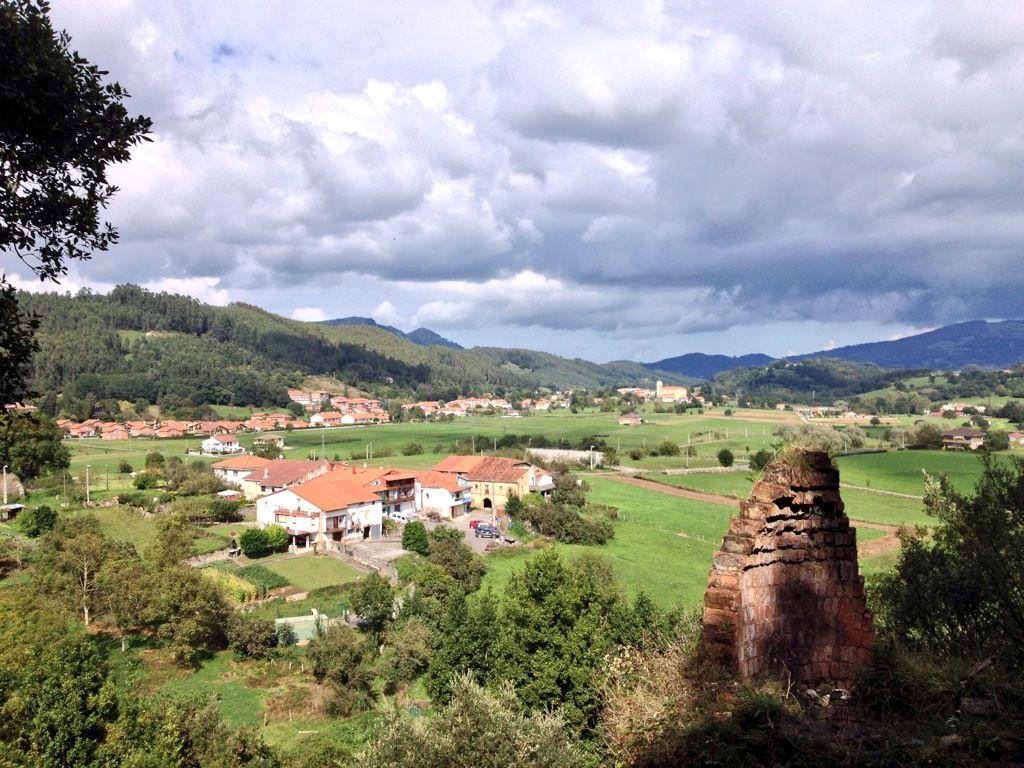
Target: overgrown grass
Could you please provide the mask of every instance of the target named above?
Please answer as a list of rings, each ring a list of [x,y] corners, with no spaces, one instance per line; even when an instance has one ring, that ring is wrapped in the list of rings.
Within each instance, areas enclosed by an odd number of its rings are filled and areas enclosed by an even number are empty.
[[[330,557],[298,556],[290,558],[269,562],[262,566],[269,570],[284,577],[289,582],[301,590],[308,591],[350,582],[359,578],[363,574],[347,563]]]

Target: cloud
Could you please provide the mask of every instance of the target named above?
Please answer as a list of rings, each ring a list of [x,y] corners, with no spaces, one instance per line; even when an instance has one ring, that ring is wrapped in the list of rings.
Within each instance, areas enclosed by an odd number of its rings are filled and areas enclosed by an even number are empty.
[[[451,328],[540,327],[613,339],[667,336],[778,322],[843,324],[866,320],[909,328],[1017,313],[1024,276],[1017,267],[1024,230],[1024,143],[1018,140],[1024,102],[1024,18],[1015,2],[964,5],[940,0],[912,4],[797,1],[784,10],[750,3],[691,4],[530,2],[385,5],[355,0],[342,15],[316,1],[296,15],[287,3],[158,4],[104,0],[86,5],[62,0],[53,11],[83,54],[113,73],[133,95],[132,106],[154,116],[155,138],[112,174],[121,190],[108,212],[123,234],[117,247],[80,267],[83,284],[106,285],[127,281],[171,286],[221,302],[236,296],[294,307],[345,306],[363,298],[384,317]],[[369,282],[388,298],[365,298],[358,287]],[[339,289],[328,305],[323,287]]]
[[[386,300],[377,305],[371,314],[371,317],[380,324],[385,325],[400,326],[405,324],[404,319],[397,311],[394,306],[390,301]]]
[[[300,307],[293,310],[291,314],[292,319],[308,322],[319,322],[329,319],[322,309],[315,307]]]

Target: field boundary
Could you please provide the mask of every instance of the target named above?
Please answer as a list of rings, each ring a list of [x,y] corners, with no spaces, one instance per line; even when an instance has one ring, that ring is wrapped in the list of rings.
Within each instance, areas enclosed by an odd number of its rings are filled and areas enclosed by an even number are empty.
[[[845,488],[879,494],[921,501],[924,497],[919,495],[907,494],[905,493],[856,485],[844,482],[840,482],[840,487]]]

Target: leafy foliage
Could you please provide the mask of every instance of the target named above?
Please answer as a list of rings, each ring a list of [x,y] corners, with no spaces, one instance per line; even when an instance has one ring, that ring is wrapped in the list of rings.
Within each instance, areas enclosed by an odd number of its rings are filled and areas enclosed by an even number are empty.
[[[409,551],[416,552],[422,555],[427,555],[429,551],[429,543],[427,531],[423,523],[419,521],[414,521],[406,524],[402,533],[402,548]]]
[[[896,569],[879,578],[876,591],[879,618],[890,632],[901,641],[947,655],[963,655],[977,659],[990,653],[1009,666],[1021,666],[1020,648],[1024,647],[1024,559],[1014,554],[1024,551],[1024,463],[1017,459],[1009,466],[984,457],[984,473],[970,496],[957,492],[945,477],[929,481],[925,497],[925,510],[938,521],[930,542],[917,538],[905,538]]]

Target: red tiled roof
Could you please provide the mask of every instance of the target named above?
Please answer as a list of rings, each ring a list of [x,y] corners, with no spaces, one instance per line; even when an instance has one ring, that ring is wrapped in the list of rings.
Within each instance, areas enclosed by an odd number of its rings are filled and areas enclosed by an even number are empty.
[[[249,455],[237,455],[226,459],[216,462],[211,466],[215,469],[234,470],[249,470],[261,468],[271,463],[271,460],[257,456]]]
[[[427,470],[414,473],[417,479],[423,487],[432,488],[440,488],[448,491],[454,493],[465,489],[459,483],[456,474],[452,473],[432,470]]]
[[[470,481],[485,482],[513,483],[518,481],[528,470],[528,464],[519,460],[503,457],[479,456],[450,456],[435,465],[434,470],[466,474]]]
[[[276,459],[271,461],[263,467],[261,471],[245,479],[257,481],[262,487],[285,487],[300,481],[321,466],[326,466],[328,462],[322,462],[307,460]]]
[[[337,478],[331,481],[310,482],[292,487],[289,490],[318,508],[326,512],[343,509],[353,504],[364,503],[371,503],[379,500],[377,494],[362,486],[359,482],[348,479]]]

